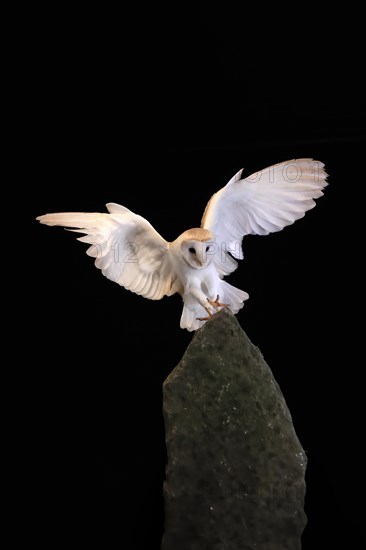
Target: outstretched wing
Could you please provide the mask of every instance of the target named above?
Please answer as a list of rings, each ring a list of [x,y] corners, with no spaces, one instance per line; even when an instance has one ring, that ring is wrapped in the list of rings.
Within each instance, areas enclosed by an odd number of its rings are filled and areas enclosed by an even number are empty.
[[[219,250],[214,256],[214,261],[220,276],[227,275],[235,270],[238,264],[233,258],[243,259],[242,240],[245,235],[252,234],[265,235],[269,233],[278,231],[291,224],[296,220],[304,216],[307,211],[315,206],[314,199],[318,198],[323,195],[322,189],[327,185],[323,162],[311,159],[295,159],[274,165],[253,174],[245,179],[241,179],[242,169],[222,189],[212,196],[206,207],[201,223],[201,227],[208,229],[214,234]]]
[[[165,295],[175,294],[174,283],[176,278],[170,258],[169,244],[155,230],[148,221],[124,207],[113,203],[106,204],[109,213],[56,213],[40,216],[36,219],[44,224],[51,226],[63,226],[79,233],[86,233],[79,240],[91,245],[87,250],[88,255],[95,258],[95,264],[107,278],[135,293],[154,300],[159,300]]]

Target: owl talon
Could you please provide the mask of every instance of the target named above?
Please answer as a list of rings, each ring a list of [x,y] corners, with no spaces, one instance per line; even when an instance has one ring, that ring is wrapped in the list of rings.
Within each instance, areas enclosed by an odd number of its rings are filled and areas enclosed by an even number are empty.
[[[213,315],[211,311],[207,308],[206,307],[204,308],[207,312],[208,316],[207,317],[203,317],[197,318],[195,319],[201,321],[206,321],[210,319]]]
[[[218,294],[215,301],[208,299],[207,297],[207,300],[210,304],[212,306],[216,309],[220,308],[221,307],[229,307],[229,304],[226,304],[219,302],[220,298]]]

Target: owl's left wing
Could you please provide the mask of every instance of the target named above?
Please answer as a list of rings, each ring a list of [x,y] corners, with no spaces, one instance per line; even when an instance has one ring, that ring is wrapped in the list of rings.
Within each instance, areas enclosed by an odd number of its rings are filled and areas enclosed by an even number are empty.
[[[173,268],[170,256],[169,244],[152,226],[147,220],[124,207],[110,202],[107,206],[109,213],[93,213],[73,212],[46,214],[37,218],[41,223],[52,226],[62,226],[78,233],[85,233],[77,239],[91,245],[86,251],[88,255],[95,258],[95,264],[107,278],[135,293],[156,301],[166,295],[170,296],[176,292],[175,284],[177,278]]]
[[[277,164],[255,173],[241,180],[242,169],[225,186],[212,196],[206,207],[200,227],[210,230],[214,235],[219,249],[213,258],[218,272],[222,277],[234,271],[238,264],[234,258],[243,260],[242,240],[245,235],[252,234],[265,235],[269,233],[278,231],[291,224],[296,220],[304,216],[307,211],[315,206],[314,200],[323,195],[322,189],[327,185],[324,164],[319,161],[307,159],[296,159]]]

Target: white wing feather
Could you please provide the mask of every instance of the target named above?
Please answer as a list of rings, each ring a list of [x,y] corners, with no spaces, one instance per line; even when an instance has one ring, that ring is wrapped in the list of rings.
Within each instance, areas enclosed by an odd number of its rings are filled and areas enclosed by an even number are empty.
[[[159,300],[165,295],[172,295],[176,291],[173,287],[176,276],[171,263],[169,245],[147,220],[124,207],[113,202],[106,205],[109,213],[56,213],[40,216],[36,219],[44,224],[51,226],[62,226],[68,228],[78,228],[70,231],[87,234],[77,239],[91,245],[87,250],[88,255],[95,258],[95,264],[107,278],[135,293],[154,300]]]
[[[315,206],[314,199],[319,198],[323,195],[322,189],[327,185],[324,164],[312,159],[295,159],[274,165],[253,174],[245,179],[241,179],[242,169],[224,187],[212,196],[206,207],[201,223],[201,227],[208,229],[214,234],[216,242],[220,248],[220,252],[213,257],[220,276],[228,275],[236,269],[238,264],[232,256],[238,259],[243,259],[242,240],[245,235],[252,234],[265,235],[269,233],[278,231],[291,224],[296,220],[304,216],[307,211]]]

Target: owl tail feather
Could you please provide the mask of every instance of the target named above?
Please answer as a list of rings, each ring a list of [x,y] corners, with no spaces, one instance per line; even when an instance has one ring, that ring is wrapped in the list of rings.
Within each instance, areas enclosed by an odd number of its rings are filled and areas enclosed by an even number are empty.
[[[244,306],[244,301],[249,298],[249,294],[231,285],[224,280],[220,280],[219,289],[218,293],[219,295],[220,302],[228,305],[229,309],[235,314]]]
[[[183,309],[180,322],[180,326],[182,329],[186,329],[191,332],[196,330],[203,326],[204,321],[199,321],[198,318],[206,317],[207,313],[201,305],[197,302],[194,304],[190,304],[184,303]]]
[[[243,307],[244,303],[249,297],[247,293],[233,286],[222,280],[220,280],[219,289],[218,293],[220,302],[227,305],[232,313],[236,314]],[[207,312],[198,301],[193,302],[187,300],[184,304],[180,322],[180,327],[189,331],[194,331],[202,327],[205,322],[197,319],[204,317],[207,317]]]

